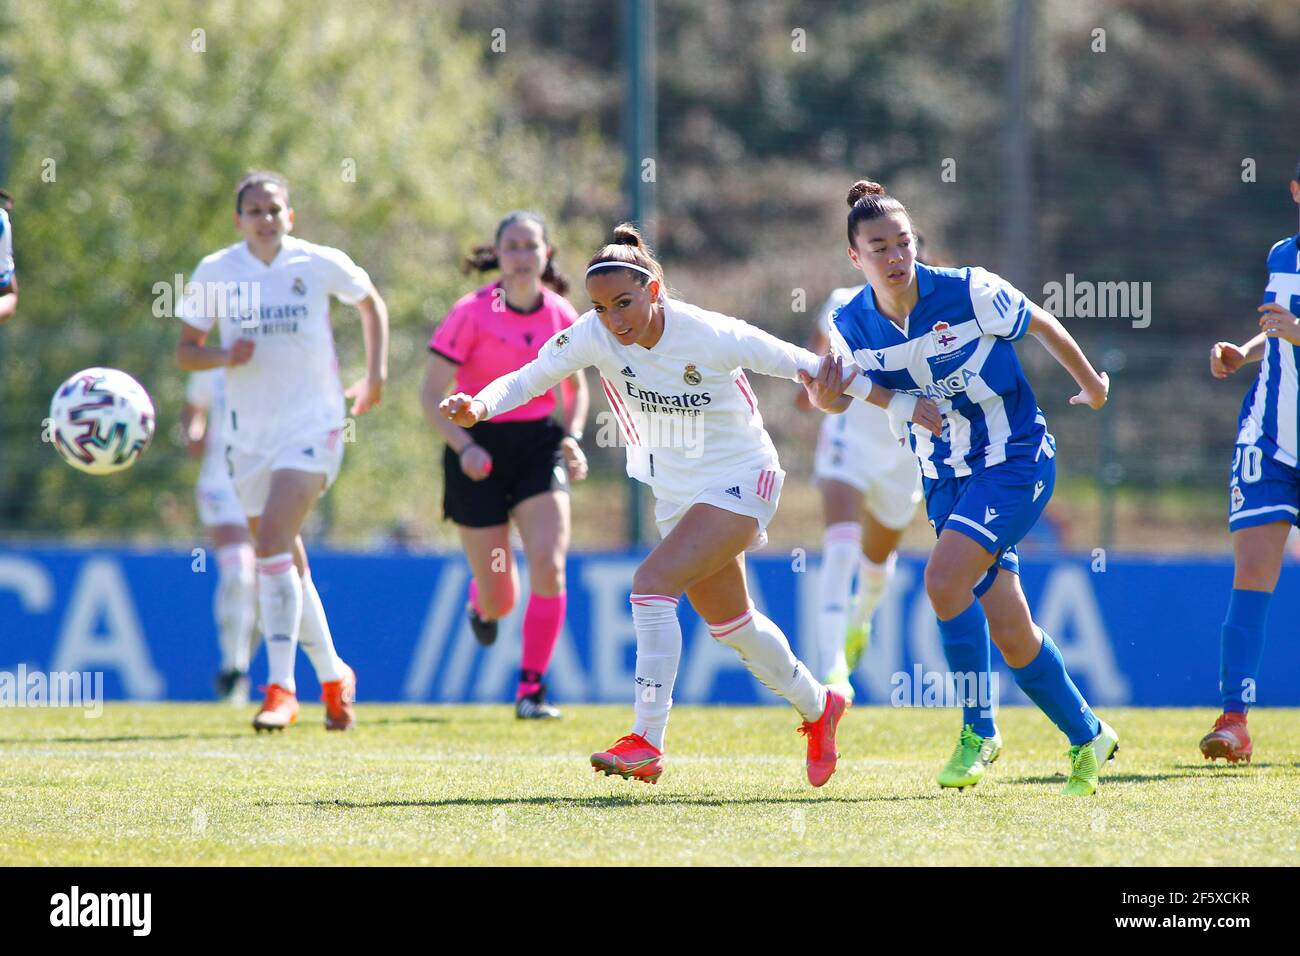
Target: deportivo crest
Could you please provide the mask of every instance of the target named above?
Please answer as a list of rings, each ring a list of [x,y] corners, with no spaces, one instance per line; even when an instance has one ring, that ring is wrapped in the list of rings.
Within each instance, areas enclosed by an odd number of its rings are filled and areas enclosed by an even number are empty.
[[[1230,502],[1230,509],[1233,514],[1242,508],[1245,502],[1244,495],[1239,486],[1235,485],[1231,487]]]
[[[702,383],[702,376],[694,363],[688,363],[685,367],[683,375],[684,381],[689,385],[696,386]]]
[[[306,295],[306,286],[304,280],[300,277],[294,279],[292,286],[292,291],[298,295]]]
[[[933,327],[931,331],[931,336],[935,343],[938,350],[944,352],[949,350],[957,343],[958,338],[953,332],[949,331],[950,327],[947,322],[938,322]]]

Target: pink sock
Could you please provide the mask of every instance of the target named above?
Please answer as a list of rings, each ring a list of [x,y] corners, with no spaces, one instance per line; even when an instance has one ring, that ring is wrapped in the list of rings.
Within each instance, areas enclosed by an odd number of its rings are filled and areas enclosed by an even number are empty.
[[[471,579],[468,594],[470,603],[480,618],[484,617],[481,607],[478,600],[478,588],[476,580]]]
[[[522,675],[517,691],[517,700],[537,691],[542,677],[548,666],[556,643],[561,631],[567,603],[567,593],[562,593],[549,597],[531,594],[524,614],[521,667]]]

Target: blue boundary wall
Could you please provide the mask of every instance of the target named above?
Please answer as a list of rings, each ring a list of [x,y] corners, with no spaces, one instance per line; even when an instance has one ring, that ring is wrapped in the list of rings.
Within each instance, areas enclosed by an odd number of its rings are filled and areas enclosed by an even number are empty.
[[[210,700],[218,657],[211,606],[217,571],[214,554],[196,551],[0,547],[0,672],[103,671],[106,698]],[[1059,643],[1073,675],[1091,702],[1100,705],[1216,705],[1218,637],[1231,586],[1231,564],[1225,557],[1205,560],[1037,555],[1025,562],[1023,583],[1037,620]],[[486,702],[512,699],[524,597],[504,622],[497,645],[484,651],[474,642],[463,617],[468,571],[460,555],[357,554],[319,550],[312,554],[312,568],[341,654],[358,672],[360,700]],[[639,554],[576,553],[570,557],[568,616],[550,676],[553,696],[561,702],[629,702],[635,643],[627,596]],[[906,556],[876,617],[872,644],[854,678],[864,703],[933,704],[945,669],[936,626],[922,584],[923,556]],[[750,579],[755,603],[790,635],[801,658],[814,661],[818,561],[798,553],[750,556]],[[675,697],[678,703],[758,703],[775,699],[742,668],[733,651],[710,640],[704,625],[683,600],[684,652]],[[1290,624],[1300,619],[1300,596],[1285,574],[1272,608],[1257,703],[1266,706],[1300,706],[1300,648]],[[313,700],[319,689],[302,654],[298,666],[299,694]],[[1004,668],[997,683],[1002,704],[1026,702]],[[265,681],[264,658],[258,657],[254,682]]]

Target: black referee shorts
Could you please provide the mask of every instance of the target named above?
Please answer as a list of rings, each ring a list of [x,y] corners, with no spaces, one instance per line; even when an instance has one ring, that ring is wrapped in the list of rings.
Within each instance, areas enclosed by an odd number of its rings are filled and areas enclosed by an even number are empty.
[[[556,490],[569,491],[568,469],[559,446],[566,433],[559,424],[549,418],[529,421],[505,422],[482,422],[468,429],[473,441],[487,451],[492,459],[492,471],[481,481],[473,481],[461,470],[458,454],[448,445],[444,452],[444,517],[461,526],[474,528],[491,527],[508,523],[510,511],[520,502],[535,495]]]

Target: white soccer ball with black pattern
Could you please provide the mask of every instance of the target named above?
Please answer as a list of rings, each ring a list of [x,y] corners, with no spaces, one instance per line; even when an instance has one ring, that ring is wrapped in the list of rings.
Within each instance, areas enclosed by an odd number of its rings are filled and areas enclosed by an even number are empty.
[[[93,475],[107,475],[131,467],[141,456],[153,438],[156,422],[154,405],[145,389],[127,373],[116,369],[96,367],[79,371],[64,382],[55,393],[50,406],[51,439],[60,456],[73,467]]]

